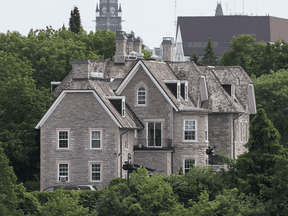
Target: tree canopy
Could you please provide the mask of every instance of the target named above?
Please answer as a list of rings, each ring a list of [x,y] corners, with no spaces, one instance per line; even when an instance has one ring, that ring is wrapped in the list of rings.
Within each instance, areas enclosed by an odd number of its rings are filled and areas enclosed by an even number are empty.
[[[71,10],[69,22],[69,28],[73,33],[77,34],[81,31],[82,25],[81,27],[81,22],[80,13],[78,7],[74,6],[74,8],[75,9]]]
[[[214,51],[213,52],[213,47],[211,42],[211,38],[209,38],[208,42],[204,50],[205,52],[203,57],[201,61],[201,64],[204,65],[209,65],[213,66],[218,65],[217,58]]]

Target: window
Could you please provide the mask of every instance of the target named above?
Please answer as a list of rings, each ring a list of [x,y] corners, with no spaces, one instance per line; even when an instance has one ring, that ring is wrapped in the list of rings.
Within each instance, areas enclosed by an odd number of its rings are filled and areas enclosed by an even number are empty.
[[[205,123],[205,141],[208,142],[208,121],[206,118]]]
[[[188,101],[188,82],[185,82],[185,101]]]
[[[137,130],[134,130],[134,137],[137,138]]]
[[[146,92],[145,88],[141,87],[139,89],[138,87],[137,94],[137,105],[144,106],[142,105],[146,105]]]
[[[182,174],[184,174],[188,173],[193,164],[196,165],[196,159],[184,159],[183,162],[183,169],[184,173]]]
[[[248,140],[248,129],[249,131],[248,123],[246,123],[246,127],[245,131],[246,137],[246,143]]]
[[[69,131],[59,130],[58,133],[58,148],[68,148],[69,146]]]
[[[69,181],[69,164],[67,163],[59,163],[58,166],[58,181],[60,182],[64,182]]]
[[[93,149],[101,149],[101,144],[102,136],[101,132],[103,131],[97,130],[91,130],[90,133],[90,148]]]
[[[181,95],[183,99],[184,97],[185,101],[188,101],[188,82],[184,81],[186,82],[181,81]]]
[[[242,123],[241,121],[239,130],[240,136],[240,142],[242,142]]]
[[[128,143],[126,138],[125,141],[125,149],[128,150]]]
[[[162,145],[162,123],[160,122],[147,122],[146,129],[147,127],[147,146],[150,147],[161,147]]]
[[[91,166],[90,171],[90,175],[91,181],[101,181],[101,163],[91,163],[90,166]]]
[[[231,95],[233,101],[235,98],[235,85],[232,85],[231,88]]]
[[[197,136],[196,132],[197,132],[196,120],[185,120],[184,123],[184,140],[190,140],[195,141],[197,140]]]

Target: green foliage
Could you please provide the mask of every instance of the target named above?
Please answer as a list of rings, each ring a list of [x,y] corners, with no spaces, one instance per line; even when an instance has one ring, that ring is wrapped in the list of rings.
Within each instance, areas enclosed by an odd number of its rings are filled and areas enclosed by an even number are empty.
[[[42,89],[42,91],[36,89],[34,80],[30,77],[34,70],[25,62],[18,58],[16,54],[11,54],[4,52],[0,52],[0,105],[1,109],[0,114],[0,141],[6,155],[10,161],[10,165],[14,166],[14,171],[20,182],[25,182],[28,180],[35,180],[34,174],[35,175],[39,174],[39,160],[40,154],[39,145],[39,132],[34,130],[35,125],[43,115],[51,102],[51,97],[49,91]]]
[[[9,161],[4,153],[4,149],[0,147],[0,215],[17,215],[21,213],[19,210],[17,213],[16,209],[21,201],[20,197],[23,197],[24,189],[25,188],[21,185],[23,184],[17,185],[16,182],[17,178],[15,175],[11,166],[9,166]],[[1,142],[0,145],[1,147]]]
[[[183,175],[183,171],[182,167],[180,167],[179,174],[179,175]]]
[[[63,193],[63,190],[57,190],[53,192],[55,196],[51,197],[48,197],[48,201],[38,208],[41,215],[49,215],[53,216],[64,215],[76,215],[74,216],[83,215],[94,215],[97,213],[94,211],[90,213],[89,212],[89,208],[82,205],[79,205],[80,195],[77,191],[70,191],[70,193]]]
[[[201,59],[201,64],[204,65],[209,65],[213,66],[218,65],[217,57],[215,55],[215,51],[214,53],[213,48],[210,37],[208,41],[208,42],[204,50],[205,52],[205,53],[202,60]]]
[[[255,94],[258,108],[263,108],[267,112],[267,116],[273,123],[275,127],[281,135],[281,140],[280,142],[283,146],[288,147],[288,127],[286,123],[288,120],[288,86],[288,70],[280,70],[277,72],[266,75],[263,75],[254,80]]]
[[[201,62],[198,62],[199,57],[195,51],[191,57],[190,56],[190,61],[192,61],[197,65]]]
[[[145,47],[144,43],[143,45],[142,43],[142,53],[144,54],[144,58],[145,60],[149,60],[151,58],[152,54],[148,51],[144,49]]]
[[[202,192],[207,191],[208,195],[210,196],[211,200],[214,199],[218,192],[222,190],[223,186],[220,177],[217,173],[213,172],[213,167],[207,167],[193,166],[193,168],[190,168],[190,171],[184,175],[170,175],[169,182],[174,192],[179,196],[179,200],[187,206],[188,199],[197,200]]]
[[[76,34],[78,34],[80,32],[81,28],[81,22],[80,13],[78,7],[74,6],[74,8],[75,9],[71,10],[69,22],[69,27],[71,31],[72,32]]]

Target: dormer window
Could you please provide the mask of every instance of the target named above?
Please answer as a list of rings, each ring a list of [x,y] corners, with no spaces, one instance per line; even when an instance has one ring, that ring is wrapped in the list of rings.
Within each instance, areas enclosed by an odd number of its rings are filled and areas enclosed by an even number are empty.
[[[120,113],[122,117],[125,117],[125,97],[121,96],[111,96],[107,98],[109,99],[109,100],[114,107],[119,113],[119,115]]]
[[[222,86],[229,95],[229,97],[230,95],[233,101],[235,98],[235,85],[227,84],[226,84],[222,85]]]
[[[137,105],[142,106],[146,105],[146,92],[145,88],[141,87],[137,89]]]
[[[164,80],[165,83],[168,88],[175,97],[176,98],[180,101],[181,95],[184,100],[185,98],[185,101],[188,101],[188,81],[170,80]]]
[[[181,94],[182,98],[186,99],[184,100],[187,101],[188,101],[188,81],[181,81]]]

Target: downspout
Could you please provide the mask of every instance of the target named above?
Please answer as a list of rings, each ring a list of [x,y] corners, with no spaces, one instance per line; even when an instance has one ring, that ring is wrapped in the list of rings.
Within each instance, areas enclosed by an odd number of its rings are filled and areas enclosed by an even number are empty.
[[[126,130],[125,132],[120,135],[120,178],[122,178],[122,168],[123,170],[122,165],[122,136],[128,131]]]
[[[235,159],[235,125],[234,127],[235,123],[235,120],[241,116],[243,115],[241,114],[240,114],[234,118],[233,121],[233,159]]]

